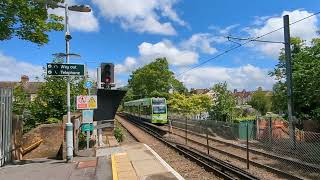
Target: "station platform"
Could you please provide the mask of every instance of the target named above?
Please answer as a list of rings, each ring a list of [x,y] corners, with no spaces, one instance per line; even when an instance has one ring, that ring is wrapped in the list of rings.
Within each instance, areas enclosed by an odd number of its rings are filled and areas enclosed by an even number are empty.
[[[96,156],[109,157],[111,162],[112,179],[115,180],[160,180],[164,179],[173,180],[180,180],[185,179],[172,168],[152,149],[148,145],[141,143],[133,143],[116,147],[112,147],[101,149],[96,151]]]

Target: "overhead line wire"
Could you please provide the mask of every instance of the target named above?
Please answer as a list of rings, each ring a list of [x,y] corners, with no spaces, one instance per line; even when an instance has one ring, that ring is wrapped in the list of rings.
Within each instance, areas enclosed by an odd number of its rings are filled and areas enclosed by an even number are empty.
[[[262,35],[256,37],[252,39],[250,39],[243,43],[239,43],[239,44],[228,49],[217,55],[213,56],[213,57],[208,59],[197,65],[177,75],[177,77],[179,77],[187,72],[197,68],[210,61],[216,59],[221,56],[241,47],[244,45],[245,45],[256,40],[271,34],[280,30],[284,28],[283,26],[281,27],[276,29]],[[310,15],[298,20],[291,23],[288,25],[292,25],[300,22],[306,19],[310,18],[319,14],[320,14],[320,10],[319,12],[314,13]]]

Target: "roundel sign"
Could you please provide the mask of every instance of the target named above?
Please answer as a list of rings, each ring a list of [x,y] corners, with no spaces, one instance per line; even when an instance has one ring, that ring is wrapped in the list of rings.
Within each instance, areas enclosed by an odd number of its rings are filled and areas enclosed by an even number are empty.
[[[85,87],[85,88],[89,89],[92,88],[93,84],[91,81],[86,81],[84,85]]]

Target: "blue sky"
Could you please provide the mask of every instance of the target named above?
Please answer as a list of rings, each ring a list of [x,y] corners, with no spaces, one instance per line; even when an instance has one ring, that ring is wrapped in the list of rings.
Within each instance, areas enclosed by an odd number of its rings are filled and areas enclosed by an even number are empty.
[[[116,66],[116,79],[118,87],[127,84],[128,76],[131,72],[158,57],[167,57],[171,68],[177,75],[189,69],[235,45],[234,43],[227,41],[225,37],[229,35],[239,37],[255,37],[282,26],[282,17],[285,13],[290,15],[291,22],[307,16],[320,10],[320,1],[308,0],[300,1],[296,0],[242,1],[228,0],[220,1],[204,0],[200,1],[174,0],[95,0],[89,1],[69,0],[69,4],[88,4],[93,8],[93,13],[79,13],[75,12],[70,14],[70,27],[73,39],[71,41],[71,52],[81,54],[81,59],[72,59],[71,63],[87,63],[92,77],[94,76],[95,68],[102,62],[113,62]],[[189,88],[202,88],[209,87],[218,82],[227,81],[231,89],[256,89],[259,85],[266,89],[270,89],[275,81],[267,75],[268,71],[272,70],[277,62],[277,58],[281,44],[251,43],[245,46],[209,62],[191,71],[185,73],[177,77]],[[0,42],[0,80],[14,81],[19,79],[21,74],[27,74],[32,80],[36,76],[40,76],[42,72],[42,66],[51,61],[53,53],[65,51],[64,32],[49,32],[50,41],[47,45],[39,46],[16,38]],[[319,17],[314,16],[291,27],[292,36],[299,36],[309,41],[317,36],[316,31],[319,25]],[[264,38],[266,40],[283,41],[283,32],[279,31]],[[63,9],[49,10],[49,12],[62,15]]]

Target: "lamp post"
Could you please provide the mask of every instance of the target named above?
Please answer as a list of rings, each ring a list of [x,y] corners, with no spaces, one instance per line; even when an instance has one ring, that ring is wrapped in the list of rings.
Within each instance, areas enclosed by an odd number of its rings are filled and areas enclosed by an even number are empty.
[[[65,30],[66,50],[65,56],[66,58],[66,63],[69,64],[69,56],[72,54],[69,54],[70,46],[70,41],[72,38],[70,34],[68,21],[69,17],[68,15],[68,11],[85,12],[91,12],[91,8],[89,6],[85,5],[78,5],[68,6],[68,4],[62,5],[56,3],[51,0],[48,0],[44,2],[58,8],[64,8],[65,10]],[[73,125],[71,122],[70,100],[70,78],[68,75],[67,80],[67,113],[66,134],[67,154],[67,161],[71,161],[73,157]]]

